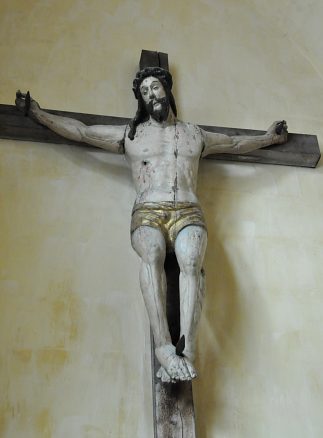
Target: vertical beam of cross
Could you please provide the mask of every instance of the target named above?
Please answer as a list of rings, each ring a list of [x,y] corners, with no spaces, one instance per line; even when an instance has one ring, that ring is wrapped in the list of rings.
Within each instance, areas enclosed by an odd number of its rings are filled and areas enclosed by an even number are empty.
[[[172,384],[164,383],[157,379],[156,374],[160,366],[154,352],[155,348],[152,333],[151,334],[152,378],[153,399],[154,407],[154,430],[155,438],[196,438],[195,425],[195,420],[192,387],[192,382],[179,382]],[[172,342],[176,345],[179,339],[180,331],[179,277],[179,269],[176,257],[173,253],[167,254],[165,262],[165,268],[167,283],[167,316]],[[169,70],[168,55],[164,53],[142,50],[139,66],[141,70],[146,67],[160,67]]]
[[[169,70],[168,56],[166,53],[154,51],[142,50],[139,65],[140,70],[144,69],[146,67],[160,67],[166,70]]]

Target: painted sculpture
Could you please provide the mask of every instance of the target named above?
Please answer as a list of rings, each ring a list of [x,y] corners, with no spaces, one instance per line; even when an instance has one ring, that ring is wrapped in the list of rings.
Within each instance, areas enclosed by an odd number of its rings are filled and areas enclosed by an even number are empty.
[[[190,381],[198,375],[194,365],[196,336],[205,288],[205,278],[202,266],[207,242],[207,228],[196,193],[199,162],[203,156],[220,153],[241,154],[271,145],[284,143],[287,139],[287,126],[285,121],[274,122],[263,136],[231,136],[205,131],[196,125],[180,121],[177,117],[177,111],[172,91],[172,76],[168,71],[158,67],[148,67],[138,72],[133,82],[133,90],[138,103],[138,109],[130,124],[121,126],[103,125],[87,126],[80,121],[47,113],[28,95],[17,91],[16,106],[28,116],[66,138],[86,143],[119,154],[124,154],[130,166],[137,195],[132,213],[131,228],[131,244],[141,260],[140,284],[155,342],[155,354],[161,366],[156,376],[164,382]],[[175,252],[180,270],[180,347],[172,344],[166,314],[166,281],[164,269],[164,261],[167,252]]]

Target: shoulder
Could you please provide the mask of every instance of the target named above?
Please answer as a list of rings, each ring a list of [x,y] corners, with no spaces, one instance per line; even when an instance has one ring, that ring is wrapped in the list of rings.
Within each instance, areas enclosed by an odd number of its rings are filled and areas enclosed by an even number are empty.
[[[182,128],[182,130],[196,141],[200,143],[203,143],[204,141],[203,134],[201,129],[198,125],[188,122],[178,121],[178,126]]]
[[[179,128],[189,132],[192,134],[199,135],[201,134],[201,129],[195,124],[189,122],[185,122],[177,119],[176,124]]]

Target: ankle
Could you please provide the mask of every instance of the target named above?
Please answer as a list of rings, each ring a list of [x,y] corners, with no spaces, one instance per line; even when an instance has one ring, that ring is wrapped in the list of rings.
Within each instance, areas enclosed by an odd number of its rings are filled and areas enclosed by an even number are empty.
[[[188,358],[187,359],[193,363],[195,359],[195,352],[194,350],[184,349],[183,353],[184,357]]]
[[[155,348],[155,352],[157,359],[158,357],[159,362],[161,362],[166,359],[170,356],[177,353],[174,345],[170,343],[171,344],[165,344]]]

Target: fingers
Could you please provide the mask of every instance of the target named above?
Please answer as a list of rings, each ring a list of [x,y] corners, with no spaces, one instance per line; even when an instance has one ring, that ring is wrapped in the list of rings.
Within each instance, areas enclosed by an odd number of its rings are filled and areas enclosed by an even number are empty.
[[[23,93],[19,90],[17,90],[16,94],[16,98],[20,99],[24,99],[26,97],[26,93]]]
[[[29,91],[28,91],[25,97],[25,116],[27,116],[30,108],[31,100],[30,94]]]
[[[191,379],[193,379],[197,377],[197,374],[195,369],[193,365],[187,360],[186,361],[186,365],[191,377]]]
[[[275,132],[278,136],[279,135],[283,134],[287,132],[287,124],[285,120],[281,120],[283,121],[279,121],[275,122]]]
[[[282,121],[277,122],[277,124],[281,125],[284,130],[287,130],[288,129],[287,122],[284,120],[280,120]]]
[[[288,126],[287,127],[287,122],[284,120],[278,120],[280,121],[276,121],[268,128],[267,133],[273,134],[280,135],[284,132],[287,132]]]
[[[284,121],[279,121],[281,122],[277,122],[275,128],[275,132],[278,136],[279,135],[282,133]]]
[[[37,102],[33,100],[31,96],[30,95],[29,91],[26,93],[22,93],[21,90],[17,90],[16,95],[15,103],[17,108],[27,116],[29,115],[31,109],[34,110],[38,108],[39,108],[39,106]]]

